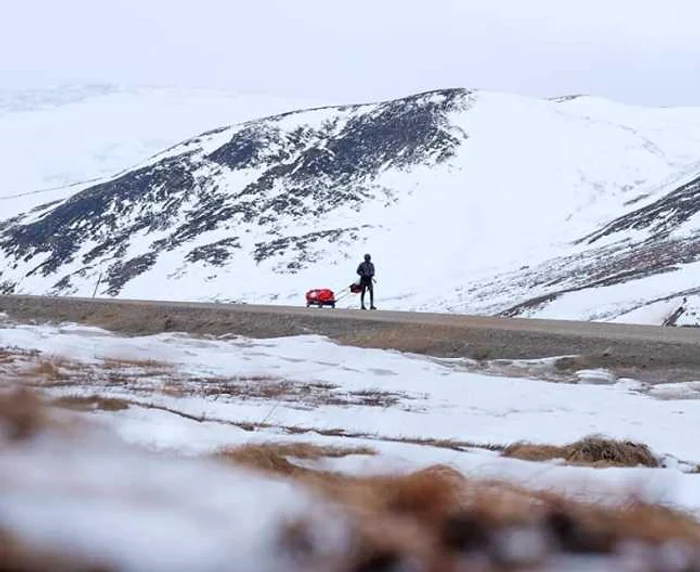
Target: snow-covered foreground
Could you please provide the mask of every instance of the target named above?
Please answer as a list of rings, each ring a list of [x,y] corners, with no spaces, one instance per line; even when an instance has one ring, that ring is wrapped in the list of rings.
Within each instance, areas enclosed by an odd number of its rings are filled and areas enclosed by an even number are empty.
[[[313,542],[318,558],[334,557],[349,549],[351,524],[308,491],[278,480],[220,466],[202,458],[228,447],[267,443],[309,443],[320,446],[364,448],[364,453],[317,460],[298,460],[300,466],[357,474],[400,473],[444,463],[473,478],[498,478],[535,489],[553,490],[578,498],[613,504],[633,493],[646,500],[682,508],[700,516],[700,475],[691,472],[700,461],[700,444],[692,438],[700,412],[697,383],[649,386],[602,371],[579,371],[577,383],[536,379],[538,370],[554,380],[552,359],[519,364],[528,378],[479,374],[474,363],[343,346],[317,336],[255,340],[237,337],[196,338],[176,333],[131,338],[80,325],[19,325],[0,315],[0,379],[6,387],[29,385],[62,406],[92,403],[81,415],[58,409],[67,420],[76,414],[93,426],[79,447],[47,437],[26,448],[0,443],[0,525],[34,541],[70,547],[90,556],[101,555],[125,570],[277,570],[312,569],[281,562],[290,556],[274,549],[284,524],[313,514]],[[492,445],[506,445],[523,440],[540,444],[563,445],[592,434],[647,443],[662,463],[662,468],[593,468],[556,462],[537,463],[503,457]]]
[[[350,457],[337,462],[337,468],[353,471],[415,468],[445,462],[473,475],[513,479],[533,485],[572,487],[604,486],[639,487],[663,500],[700,511],[696,475],[683,472],[700,461],[700,443],[685,437],[693,432],[700,413],[700,393],[693,382],[646,386],[631,379],[616,380],[606,371],[579,371],[579,383],[561,383],[525,378],[511,378],[475,373],[469,363],[338,345],[317,335],[258,340],[242,338],[203,339],[175,333],[144,337],[122,337],[100,329],[74,325],[23,325],[6,323],[0,333],[0,347],[15,353],[15,358],[0,363],[5,381],[23,382],[31,371],[44,372],[43,390],[53,397],[74,395],[124,399],[132,406],[117,412],[95,410],[92,416],[115,430],[125,441],[194,456],[232,445],[273,440],[338,444],[369,445],[381,453],[374,457]],[[524,441],[562,446],[592,434],[647,443],[669,469],[592,469],[551,464],[544,465],[501,457],[486,447]],[[460,450],[415,444],[432,440],[453,441]]]
[[[278,543],[286,525],[309,515],[314,548],[319,558],[337,556],[348,548],[349,536],[348,526],[337,512],[304,490],[291,484],[208,462],[198,462],[171,457],[155,457],[146,452],[132,449],[91,427],[89,436],[78,441],[47,438],[40,441],[31,449],[3,446],[0,462],[0,527],[28,544],[96,565],[109,563],[109,569],[154,571],[229,570],[251,571],[304,570],[303,562],[297,567],[291,555],[279,549]],[[50,567],[37,566],[36,570],[74,570],[83,568],[61,568],[52,558]],[[0,554],[0,562],[5,562],[8,556]]]

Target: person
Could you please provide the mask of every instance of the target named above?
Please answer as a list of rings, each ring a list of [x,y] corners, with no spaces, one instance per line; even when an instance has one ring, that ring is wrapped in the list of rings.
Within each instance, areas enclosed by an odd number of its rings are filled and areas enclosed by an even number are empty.
[[[364,302],[366,290],[369,290],[370,300],[370,309],[375,310],[374,302],[373,283],[375,271],[374,264],[372,263],[370,254],[365,254],[364,258],[364,262],[360,263],[357,269],[357,273],[360,277],[361,293],[361,309],[366,310]]]

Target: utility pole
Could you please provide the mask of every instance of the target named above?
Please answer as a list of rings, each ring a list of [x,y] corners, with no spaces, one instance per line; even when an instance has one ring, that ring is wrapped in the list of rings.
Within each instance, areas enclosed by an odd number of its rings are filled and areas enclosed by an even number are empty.
[[[100,270],[96,284],[93,292],[92,297],[93,298],[95,297],[101,280],[102,274],[102,270]]]

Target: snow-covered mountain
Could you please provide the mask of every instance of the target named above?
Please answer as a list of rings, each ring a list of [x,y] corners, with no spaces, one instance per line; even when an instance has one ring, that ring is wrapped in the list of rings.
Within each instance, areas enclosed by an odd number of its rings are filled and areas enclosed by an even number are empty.
[[[77,190],[72,185],[113,175],[174,144],[211,126],[243,121],[319,103],[315,101],[297,101],[259,94],[239,94],[212,90],[164,88],[160,87],[134,88],[111,85],[67,85],[53,87],[16,89],[0,89],[0,156],[2,160],[2,175],[0,179],[0,219],[40,203],[66,197]]]
[[[470,285],[469,291],[461,293],[460,304],[476,307],[482,312],[513,316],[533,316],[673,325],[700,325],[700,163],[686,175],[681,185],[676,182],[648,196],[644,194],[629,203],[629,210],[576,241],[571,253],[555,257],[533,267],[525,267]]]
[[[15,283],[24,292],[91,296],[96,287],[100,295],[146,298],[242,301],[303,304],[303,291],[313,287],[346,288],[364,251],[371,252],[378,268],[377,299],[383,308],[662,322],[686,299],[685,320],[692,320],[696,250],[694,193],[700,186],[700,109],[644,109],[588,97],[539,100],[505,94],[446,89],[380,103],[308,109],[220,127],[182,142],[113,177],[73,189],[72,194],[0,222],[0,280]]]

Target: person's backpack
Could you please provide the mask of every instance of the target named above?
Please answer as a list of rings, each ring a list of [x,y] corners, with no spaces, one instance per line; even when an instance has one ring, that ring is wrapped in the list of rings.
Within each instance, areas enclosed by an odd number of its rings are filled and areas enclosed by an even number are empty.
[[[359,269],[361,273],[361,276],[369,278],[374,276],[374,266],[372,262],[365,261],[361,263]]]

